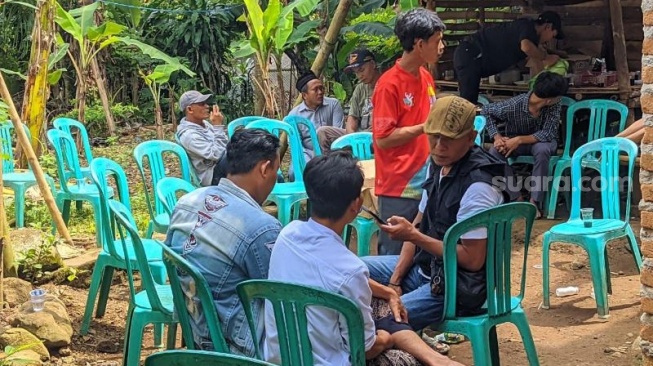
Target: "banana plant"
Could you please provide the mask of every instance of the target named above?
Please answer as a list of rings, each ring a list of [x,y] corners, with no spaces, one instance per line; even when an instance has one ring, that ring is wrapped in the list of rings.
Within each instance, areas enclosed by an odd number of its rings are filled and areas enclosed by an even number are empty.
[[[163,114],[160,103],[162,87],[169,82],[171,75],[177,71],[184,71],[188,76],[193,77],[195,74],[177,61],[164,64],[158,65],[151,72],[147,74],[140,70],[139,73],[141,77],[150,91],[153,97],[155,108],[155,120],[157,139],[164,139],[163,122]]]
[[[238,20],[246,22],[249,33],[248,38],[232,45],[232,50],[236,58],[246,58],[254,56],[257,66],[260,71],[260,78],[255,78],[254,83],[265,101],[264,114],[269,116],[278,117],[283,113],[277,104],[276,91],[270,79],[270,61],[272,57],[277,63],[277,67],[280,67],[280,62],[283,51],[292,45],[294,41],[301,40],[310,30],[311,26],[298,27],[299,32],[295,33],[293,37],[294,12],[297,11],[301,16],[305,17],[312,13],[318,4],[318,0],[296,0],[284,7],[280,0],[270,0],[264,11],[257,0],[244,0],[246,12]],[[318,25],[315,20],[311,24]]]

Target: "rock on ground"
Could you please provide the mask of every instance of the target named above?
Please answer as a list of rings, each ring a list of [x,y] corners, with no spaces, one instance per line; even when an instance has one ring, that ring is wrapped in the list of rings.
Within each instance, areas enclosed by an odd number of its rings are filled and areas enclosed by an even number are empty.
[[[50,356],[49,352],[42,342],[35,336],[26,330],[21,328],[9,328],[0,335],[0,346],[3,350],[7,346],[11,346],[15,348],[30,346],[27,348],[39,354],[41,360],[45,361],[49,360]]]
[[[70,318],[67,312],[66,307],[59,299],[52,295],[47,295],[43,310],[38,312],[34,312],[30,302],[24,303],[15,318],[11,322],[12,326],[23,328],[30,332],[38,338],[43,340],[45,346],[49,349],[56,349],[70,345],[73,332]]]
[[[21,304],[22,304],[30,299],[30,295],[29,294],[32,289],[32,285],[28,282],[14,277],[3,278],[3,287],[4,301],[7,303],[8,307],[12,308]]]

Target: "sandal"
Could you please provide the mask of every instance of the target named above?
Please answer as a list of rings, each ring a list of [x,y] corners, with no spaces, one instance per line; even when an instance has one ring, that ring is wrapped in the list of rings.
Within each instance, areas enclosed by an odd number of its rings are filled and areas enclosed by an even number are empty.
[[[450,350],[450,346],[447,344],[438,340],[438,339],[429,336],[424,333],[423,335],[422,333],[422,340],[438,353],[443,355],[447,355]]]

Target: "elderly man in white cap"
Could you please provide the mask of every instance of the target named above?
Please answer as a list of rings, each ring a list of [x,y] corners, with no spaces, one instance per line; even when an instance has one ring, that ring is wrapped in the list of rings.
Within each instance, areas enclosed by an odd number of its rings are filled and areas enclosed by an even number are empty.
[[[224,175],[223,165],[227,162],[223,159],[228,138],[223,123],[224,117],[216,103],[211,108],[212,94],[203,94],[194,90],[184,92],[179,101],[180,108],[185,114],[177,129],[176,135],[179,142],[187,152],[202,186],[216,185]]]

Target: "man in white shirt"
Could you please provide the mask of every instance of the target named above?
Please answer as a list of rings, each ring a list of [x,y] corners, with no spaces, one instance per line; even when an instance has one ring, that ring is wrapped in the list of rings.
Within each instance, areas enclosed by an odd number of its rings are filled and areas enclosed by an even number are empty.
[[[364,178],[356,160],[347,151],[335,151],[324,156],[314,158],[307,164],[304,174],[304,180],[311,205],[311,218],[308,222],[294,221],[283,229],[274,245],[270,261],[268,279],[316,287],[347,297],[356,303],[361,311],[364,324],[364,337],[366,358],[372,359],[384,351],[393,347],[408,352],[424,365],[461,365],[439,354],[426,345],[407,323],[407,316],[397,294],[389,288],[369,280],[369,273],[365,264],[346,247],[341,237],[344,227],[356,217],[362,204],[360,194]],[[350,365],[347,326],[337,312],[321,308],[308,309],[308,331],[311,342],[315,365]],[[266,304],[265,319],[266,336],[265,345],[265,359],[274,363],[281,363],[277,329],[271,304]],[[373,296],[389,301],[393,314],[374,321],[372,316],[371,301]]]

